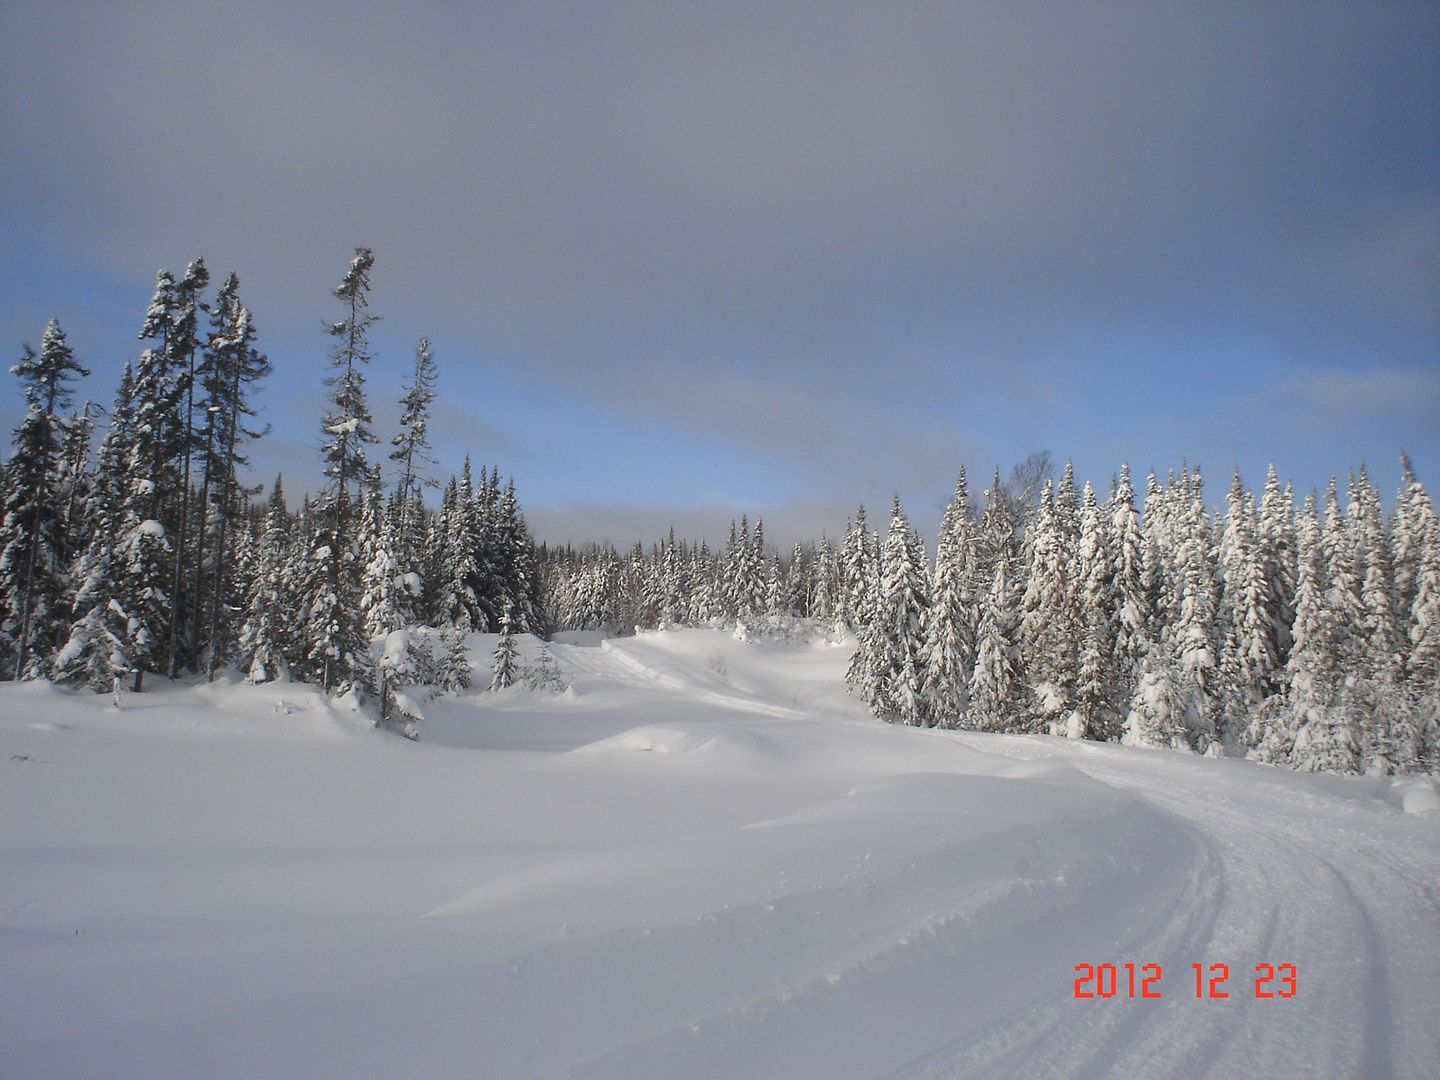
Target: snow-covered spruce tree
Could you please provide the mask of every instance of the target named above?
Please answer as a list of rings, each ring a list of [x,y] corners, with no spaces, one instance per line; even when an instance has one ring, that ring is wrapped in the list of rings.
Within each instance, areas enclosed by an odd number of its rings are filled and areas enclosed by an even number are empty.
[[[1355,726],[1345,708],[1337,703],[1327,705],[1312,701],[1304,712],[1303,723],[1297,733],[1292,752],[1293,766],[1300,771],[1351,773],[1360,773],[1363,753]]]
[[[984,731],[1015,731],[1022,687],[1017,666],[1018,614],[1010,585],[1010,560],[1002,560],[996,564],[992,584],[981,612],[977,633],[976,662],[969,688],[970,708],[965,717],[965,726]]]
[[[828,537],[823,531],[812,564],[813,581],[810,614],[823,623],[832,623],[835,618],[838,579],[836,571],[836,557]]]
[[[764,581],[764,614],[768,620],[776,620],[788,611],[785,586],[785,575],[778,551],[774,551],[771,555],[766,566]]]
[[[426,467],[434,465],[428,434],[431,405],[436,397],[436,370],[428,338],[422,338],[417,346],[411,380],[400,400],[403,410],[400,421],[401,430],[392,441],[393,449],[389,457],[399,468],[395,501],[396,558],[402,575],[417,571],[422,564],[424,540],[423,526],[424,522],[423,491],[425,487],[438,487],[438,481],[425,474]]]
[[[481,604],[480,596],[482,571],[479,563],[480,541],[477,511],[473,497],[470,462],[467,456],[461,478],[452,477],[443,496],[438,525],[440,557],[437,561],[436,622],[454,625],[463,631],[489,630],[489,618]]]
[[[1216,674],[1218,659],[1214,636],[1217,619],[1217,578],[1208,517],[1203,500],[1203,483],[1198,466],[1182,480],[1174,532],[1178,545],[1175,555],[1175,579],[1180,598],[1178,612],[1167,643],[1177,657],[1182,675],[1182,691],[1188,698],[1186,714],[1191,725],[1191,746],[1204,753],[1219,740]]]
[[[687,563],[684,553],[677,545],[674,529],[672,527],[662,548],[659,572],[660,592],[660,625],[665,628],[683,624],[686,620],[688,602],[687,595]]]
[[[1260,760],[1277,764],[1295,764],[1295,739],[1314,709],[1331,700],[1335,694],[1333,659],[1326,650],[1327,627],[1325,603],[1327,578],[1315,492],[1308,494],[1298,519],[1296,533],[1296,614],[1291,630],[1291,650],[1287,658],[1281,704],[1272,698],[1256,715],[1249,740],[1255,747],[1253,755]]]
[[[293,672],[306,680],[318,682],[326,693],[367,688],[371,672],[369,650],[360,604],[359,494],[372,478],[365,447],[376,442],[364,393],[364,366],[370,362],[368,329],[377,320],[368,310],[369,275],[374,262],[371,250],[360,247],[333,295],[344,305],[347,316],[329,327],[335,343],[331,353],[332,374],[325,380],[332,397],[322,425],[326,441],[322,448],[327,488],[316,510],[316,524],[310,536],[303,581],[298,594],[302,613]]]
[[[1173,568],[1174,543],[1170,525],[1171,494],[1161,484],[1152,470],[1147,476],[1142,531],[1144,541],[1142,579],[1145,595],[1150,607],[1150,642],[1169,639],[1178,609],[1178,597]]]
[[[1080,496],[1074,472],[1073,462],[1067,459],[1061,478],[1055,489],[1055,516],[1057,526],[1066,540],[1073,541],[1078,539],[1079,532]]]
[[[733,622],[738,610],[738,575],[744,557],[741,553],[742,542],[736,523],[732,518],[724,550],[719,556],[716,569],[715,596],[722,618]],[[744,545],[748,548],[748,536]]]
[[[763,525],[757,521],[755,539],[750,536],[748,516],[742,515],[738,534],[732,534],[732,542],[727,545],[722,578],[728,616],[734,619],[738,626],[752,626],[765,609],[764,565],[760,554],[763,549]]]
[[[662,625],[665,607],[665,587],[663,575],[663,556],[660,545],[654,545],[648,557],[644,552],[643,546],[637,542],[632,549],[629,572],[632,584],[632,590],[637,599],[636,627],[655,629]]]
[[[708,592],[708,578],[705,561],[700,555],[698,547],[682,540],[674,555],[673,584],[667,567],[667,602],[670,606],[670,617],[673,624],[682,625],[698,625],[700,621],[696,616],[702,602],[700,594]]]
[[[134,383],[131,365],[127,362],[124,366],[116,396],[111,409],[110,423],[97,451],[89,489],[89,501],[83,516],[97,530],[99,520],[111,522],[111,533],[106,538],[113,548],[116,530],[126,507],[129,466],[134,451],[136,418],[134,402]],[[93,530],[84,546],[89,547],[95,536]]]
[[[1127,463],[1122,466],[1118,484],[1110,506],[1110,535],[1113,547],[1112,603],[1111,622],[1115,633],[1114,654],[1114,673],[1116,697],[1121,701],[1129,701],[1139,680],[1141,667],[1153,641],[1153,604],[1146,580],[1145,540],[1136,511],[1129,467]]]
[[[719,594],[717,568],[707,543],[703,540],[699,546],[692,550],[687,576],[690,592],[688,608],[688,619],[691,625],[708,625],[723,618],[723,604]]]
[[[1032,730],[1047,730],[1052,734],[1065,734],[1067,717],[1073,711],[1078,677],[1078,655],[1081,633],[1076,597],[1068,526],[1061,525],[1060,505],[1047,481],[1030,541],[1030,564],[1022,604],[1020,631],[1020,651],[1032,697],[1026,726]]]
[[[572,629],[619,629],[622,625],[617,607],[623,588],[623,580],[613,551],[594,549],[581,559],[577,571],[574,605],[570,625]]]
[[[1434,511],[1427,492],[1418,479],[1408,455],[1401,453],[1402,483],[1396,497],[1396,505],[1390,529],[1390,552],[1397,630],[1397,644],[1400,650],[1402,667],[1408,667],[1411,618],[1420,580],[1427,524]]]
[[[151,488],[136,511],[142,519],[154,519],[169,527],[175,524],[180,483],[176,465],[184,449],[184,426],[180,408],[186,391],[180,380],[179,369],[185,343],[175,329],[181,302],[176,281],[168,270],[157,271],[155,290],[137,338],[152,344],[142,351],[134,372],[133,397],[136,415],[134,453],[130,466],[131,475],[150,481]]]
[[[892,513],[882,559],[883,573],[878,606],[872,619],[862,630],[862,638],[869,642],[868,678],[861,688],[862,695],[879,718],[923,727],[928,721],[923,691],[926,612],[929,608],[927,559],[920,539],[911,526],[897,496],[892,501]]]
[[[1158,748],[1191,749],[1192,723],[1188,715],[1192,699],[1181,690],[1182,677],[1178,665],[1165,642],[1156,640],[1142,663],[1140,677],[1131,700],[1122,742],[1127,745]]]
[[[251,387],[270,373],[269,360],[254,347],[256,333],[250,311],[238,299],[238,278],[231,272],[217,294],[203,372],[205,419],[199,438],[203,481],[200,501],[205,513],[205,527],[197,534],[195,622],[203,669],[212,681],[221,663],[229,660],[246,603],[245,590],[236,588],[236,543],[250,493],[240,483],[237,469],[250,463],[241,448],[260,434],[245,427],[245,419],[256,414],[250,403]]]
[[[140,519],[138,508],[146,503],[148,481],[137,478],[132,504],[121,524],[121,537],[116,547],[114,568],[115,600],[126,619],[126,653],[134,675],[133,691],[142,692],[144,673],[164,671],[164,637],[172,610],[166,590],[173,564],[173,553],[163,525],[153,518]]]
[[[1067,720],[1065,733],[1073,738],[1115,739],[1120,733],[1120,702],[1115,700],[1114,634],[1109,613],[1115,607],[1112,595],[1113,570],[1107,530],[1091,484],[1087,482],[1084,487],[1080,526],[1076,609],[1081,638],[1078,650],[1078,663],[1074,707]]]
[[[216,496],[211,483],[220,479],[219,471],[227,464],[224,441],[220,437],[221,420],[219,402],[210,400],[222,383],[218,375],[218,352],[228,345],[227,329],[233,322],[238,302],[238,278],[232,273],[221,283],[210,311],[210,330],[190,381],[193,400],[197,384],[201,393],[187,417],[193,426],[192,460],[199,477],[199,490],[194,492],[196,525],[194,544],[190,545],[187,590],[189,606],[184,617],[193,634],[191,653],[201,670],[208,670],[207,652],[228,652],[233,643],[233,633],[226,634],[228,639],[217,651],[210,648],[213,639],[208,632],[211,592],[216,586],[215,572],[220,561],[216,549],[220,529],[234,530],[235,520],[226,520],[227,503],[243,501]],[[235,513],[243,513],[243,506],[236,506]],[[198,407],[198,423],[193,419]]]
[[[1291,628],[1295,618],[1294,599],[1297,572],[1297,547],[1293,490],[1288,486],[1281,488],[1276,467],[1273,463],[1268,466],[1266,483],[1259,510],[1259,539],[1263,553],[1268,597],[1267,613],[1276,647],[1276,665],[1282,671],[1286,663],[1292,643]]]
[[[542,643],[535,664],[527,667],[524,673],[527,686],[534,691],[543,691],[553,693],[562,693],[569,689],[569,684],[565,679],[548,645]]]
[[[304,636],[305,619],[303,605],[312,569],[311,562],[312,542],[319,526],[313,501],[308,494],[301,498],[299,509],[294,515],[287,515],[286,549],[281,568],[282,593],[288,604],[284,642],[284,660],[289,671],[300,681],[308,681],[303,671],[307,646]]]
[[[1423,487],[1412,496],[1413,526],[1418,534],[1418,567],[1414,577],[1414,594],[1410,607],[1408,623],[1409,654],[1407,658],[1407,673],[1411,686],[1423,689],[1440,687],[1440,522]]]
[[[66,681],[83,679],[99,692],[111,690],[115,679],[127,675],[131,668],[126,648],[128,619],[116,600],[118,592],[115,552],[128,508],[129,463],[133,452],[135,419],[131,367],[126,363],[112,409],[110,426],[99,447],[83,510],[77,516],[87,524],[84,546],[69,575],[75,586],[74,618],[61,653],[57,656],[54,678]]]
[[[603,598],[598,585],[599,577],[596,554],[592,552],[579,558],[576,568],[573,592],[573,599],[566,628],[573,629],[594,629],[602,626],[603,612]]]
[[[1296,738],[1297,767],[1309,771],[1361,772],[1364,766],[1364,742],[1361,727],[1365,720],[1363,695],[1354,693],[1366,662],[1362,654],[1364,610],[1361,594],[1361,567],[1356,548],[1357,531],[1350,520],[1357,510],[1352,476],[1350,516],[1342,510],[1337,480],[1333,475],[1326,490],[1324,518],[1320,544],[1326,585],[1316,645],[1322,657],[1317,667],[1315,700],[1326,707],[1313,709]]]
[[[197,633],[197,622],[187,623],[186,613],[192,611],[187,592],[192,585],[198,587],[202,576],[187,577],[191,520],[192,466],[197,448],[194,421],[196,405],[197,359],[202,354],[198,315],[209,308],[200,298],[210,279],[203,260],[197,258],[188,265],[185,273],[176,286],[174,320],[168,340],[171,370],[175,373],[175,416],[173,422],[176,442],[175,473],[179,479],[178,504],[174,511],[173,565],[170,588],[171,610],[167,632],[166,654],[170,677],[174,678],[187,661]],[[193,610],[200,610],[196,600]]]
[[[655,553],[647,557],[642,544],[637,541],[632,547],[627,567],[627,574],[631,595],[635,597],[634,626],[638,629],[654,629],[660,625],[664,607],[664,586],[661,574],[661,562]]]
[[[1288,711],[1281,724],[1267,731],[1258,749],[1261,758],[1275,759],[1287,740],[1290,744],[1290,764],[1303,771],[1359,772],[1361,765],[1361,749],[1358,736],[1342,700],[1346,670],[1353,662],[1348,625],[1352,625],[1358,609],[1349,555],[1334,478],[1326,494],[1326,523],[1321,527],[1313,493],[1305,502],[1298,529],[1299,559],[1294,640],[1288,665]]]
[[[1223,589],[1221,603],[1221,644],[1218,685],[1222,726],[1219,734],[1228,746],[1240,742],[1250,724],[1250,714],[1278,689],[1279,648],[1275,636],[1269,590],[1271,580],[1254,511],[1253,496],[1245,490],[1237,470],[1229,499],[1229,508],[1220,549]]]
[[[1440,772],[1440,524],[1423,489],[1417,495],[1412,511],[1418,518],[1420,556],[1409,622],[1409,651],[1407,670],[1414,738],[1414,771],[1430,773]]]
[[[1401,657],[1397,649],[1394,609],[1393,575],[1379,492],[1370,481],[1365,467],[1362,462],[1354,489],[1354,512],[1350,521],[1357,569],[1360,579],[1360,597],[1363,614],[1361,652],[1366,661],[1367,674],[1391,682],[1397,675]]]
[[[789,564],[784,573],[784,596],[780,606],[787,613],[798,618],[810,617],[815,582],[814,557],[799,540],[792,548]]]
[[[471,688],[472,673],[466,648],[464,632],[454,626],[446,626],[441,629],[441,654],[436,658],[435,685],[437,692],[456,693]]]
[[[94,433],[94,414],[101,410],[92,402],[86,401],[81,409],[61,421],[62,436],[57,485],[59,501],[63,509],[60,530],[62,541],[62,565],[70,565],[83,554],[88,547],[94,526],[89,516],[92,505],[94,474],[90,468],[90,459]],[[0,480],[0,492],[4,492],[3,480]]]
[[[1007,574],[1011,575],[1012,592],[1023,593],[1023,588],[1017,591],[1015,585],[1016,560],[1023,556],[1019,540],[1020,524],[1015,506],[1002,485],[997,468],[990,487],[985,493],[986,505],[979,527],[978,556],[974,570],[976,595],[987,595],[992,587],[996,567],[1003,561],[1013,564],[1007,568]]]
[[[360,606],[364,613],[366,634],[371,638],[385,637],[405,627],[407,622],[403,599],[404,591],[398,562],[393,552],[396,545],[396,536],[382,504],[383,498],[377,482],[366,492],[361,512],[363,540],[361,547],[363,564],[360,591]]]
[[[326,507],[329,521],[322,519],[310,535],[309,555],[298,592],[300,615],[297,629],[296,658],[292,663],[292,672],[305,681],[317,683],[327,695],[369,688],[371,679],[369,644],[358,600],[358,559],[350,545],[342,542],[332,517],[334,510]]]
[[[491,606],[497,611],[509,607],[513,626],[521,632],[544,637],[548,632],[548,621],[544,611],[534,544],[519,504],[513,479],[507,483],[495,509],[495,526],[491,533],[495,552],[492,562],[495,569],[496,583],[492,590]]]
[[[417,742],[419,735],[415,725],[423,719],[418,703],[405,691],[431,675],[432,660],[427,647],[407,628],[398,628],[385,634],[381,640],[380,655],[376,664],[377,695],[380,705],[380,726]]]
[[[847,521],[846,532],[841,554],[841,616],[845,625],[855,633],[857,642],[846,669],[845,679],[849,692],[858,696],[875,710],[877,700],[883,699],[883,688],[877,680],[883,668],[881,657],[881,637],[878,633],[874,597],[878,589],[871,580],[870,546],[863,504],[852,521]]]
[[[983,599],[975,590],[974,562],[977,552],[976,526],[970,505],[965,472],[961,467],[953,495],[943,514],[931,590],[931,603],[927,613],[924,667],[927,710],[936,725],[949,728],[958,727],[968,705],[968,686],[975,664],[975,616]]]
[[[288,676],[288,666],[285,659],[290,638],[291,611],[286,579],[286,562],[290,547],[288,533],[289,520],[285,506],[281,478],[277,476],[267,505],[264,528],[261,538],[254,581],[248,595],[244,622],[240,631],[238,649],[241,665],[251,683],[263,683]]]
[[[510,612],[507,608],[501,613],[500,626],[500,636],[493,654],[492,677],[489,689],[493,692],[506,688],[514,684],[518,675],[517,649],[513,634]]]
[[[1349,681],[1346,692],[1362,738],[1363,767],[1366,771],[1384,774],[1409,770],[1413,763],[1414,738],[1411,713],[1400,682],[1402,669],[1393,609],[1392,574],[1379,494],[1363,464],[1352,486],[1350,525],[1362,614],[1357,677]]]
[[[474,556],[477,570],[474,588],[482,615],[481,627],[488,631],[496,630],[506,604],[512,601],[510,583],[507,576],[506,561],[509,556],[509,543],[503,518],[501,490],[498,469],[492,466],[488,473],[483,467],[479,471],[479,481],[473,494],[472,510],[477,546]],[[634,627],[634,614],[627,614],[625,625]],[[625,594],[633,598],[638,594],[628,586]],[[462,474],[461,494],[463,498],[466,485]],[[512,619],[518,620],[518,613],[512,612]]]
[[[14,449],[5,474],[3,514],[0,518],[0,644],[0,675],[31,679],[45,674],[68,623],[65,555],[68,543],[63,533],[66,506],[61,484],[63,413],[70,405],[70,381],[89,372],[77,362],[58,321],[51,319],[44,332],[38,355],[29,345],[12,371],[22,384],[27,410],[14,435]]]
[[[133,669],[129,658],[127,637],[128,619],[115,598],[116,586],[110,538],[107,534],[102,542],[96,542],[78,561],[78,586],[75,602],[76,619],[71,623],[67,640],[55,658],[52,675],[55,681],[85,683],[97,693],[109,692]]]
[[[764,535],[763,520],[757,517],[751,539],[751,546],[745,561],[745,573],[742,579],[742,602],[749,614],[752,621],[761,622],[768,610],[768,582],[767,578],[768,556]]]
[[[874,571],[869,562],[870,546],[864,504],[858,507],[852,523],[848,522],[840,555],[840,591],[837,598],[838,604],[837,618],[857,632],[870,615],[870,602],[873,591],[872,578]]]
[[[345,308],[345,318],[330,325],[329,332],[336,341],[331,353],[333,374],[325,380],[331,391],[331,405],[323,424],[327,440],[322,451],[325,463],[325,474],[330,481],[330,511],[340,532],[341,541],[348,545],[352,539],[350,516],[358,502],[358,494],[370,475],[366,447],[378,441],[369,427],[373,421],[365,399],[364,368],[372,361],[367,331],[379,319],[369,312],[370,274],[375,261],[372,250],[359,247],[345,275],[332,292]]]
[[[160,521],[171,515],[167,502],[167,492],[172,495],[178,489],[179,481],[167,452],[166,430],[173,425],[173,416],[166,404],[173,401],[174,389],[162,352],[147,348],[141,354],[135,367],[132,389],[135,417],[132,433],[130,456],[126,463],[127,477],[144,481],[144,488],[132,491],[127,487],[126,498],[137,498],[141,501],[133,508],[142,518]]]
[[[1337,671],[1355,671],[1360,663],[1360,629],[1364,617],[1354,541],[1354,530],[1350,528],[1340,501],[1337,478],[1332,475],[1325,494],[1323,526],[1320,535],[1320,551],[1325,565],[1327,629],[1331,635],[1330,652]]]

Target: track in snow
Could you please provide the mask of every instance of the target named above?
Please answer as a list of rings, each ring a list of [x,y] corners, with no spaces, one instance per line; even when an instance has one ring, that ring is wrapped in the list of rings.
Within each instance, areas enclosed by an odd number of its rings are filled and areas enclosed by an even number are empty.
[[[394,1077],[978,1078],[995,1077],[1431,1077],[1440,1054],[1432,1013],[1440,992],[1440,815],[1401,814],[1385,781],[1301,776],[1244,763],[1049,739],[917,731],[874,722],[843,692],[844,647],[739,643],[719,632],[687,631],[551,649],[576,691],[559,697],[517,689],[427,701],[422,744],[390,739],[299,687],[159,687],[117,713],[102,700],[30,686],[0,689],[0,1073],[23,1080],[97,1076],[151,1080],[364,1080]],[[1163,1001],[1075,1000],[1074,964],[1163,964]],[[1255,964],[1295,964],[1300,978],[1295,1000],[1254,998]],[[1195,1000],[1191,963],[1229,964],[1228,1000]],[[477,668],[495,640],[474,639]]]
[[[1440,1057],[1440,1027],[1433,1019],[1440,984],[1440,837],[1433,819],[1406,818],[1374,795],[1387,781],[1305,777],[1245,763],[1050,739],[933,732],[930,736],[1021,759],[1061,761],[1165,814],[1193,840],[1197,858],[1187,871],[1186,888],[1160,918],[1149,921],[1137,902],[1138,923],[1117,931],[1107,951],[1083,927],[1055,954],[1054,982],[1015,1013],[977,1027],[960,1021],[963,1034],[921,1052],[890,1073],[898,1077],[1163,1075],[1177,1077],[1427,1077]],[[1163,965],[1163,1001],[1075,1000],[1069,972],[1075,963],[1124,963]],[[827,1009],[811,1000],[825,991],[799,982],[763,1000],[763,1021],[752,1019],[752,1005],[724,1015],[735,1050],[762,1028],[805,1027],[800,1013]],[[662,679],[628,654],[634,644],[618,641],[607,649],[617,678],[641,674],[675,693],[752,712],[771,711],[749,697],[695,690],[704,673],[672,671]],[[1301,989],[1294,1000],[1255,997],[1257,964],[1295,965]],[[1228,966],[1227,1000],[1196,999],[1192,964]],[[964,969],[965,948],[940,936],[927,957],[897,963],[924,980],[937,955]],[[890,990],[880,978],[869,995],[881,1002]],[[890,951],[902,954],[911,942],[900,934]],[[937,910],[929,922],[943,926],[948,915]],[[774,715],[806,715],[793,709],[774,709]],[[1032,982],[1017,969],[1014,984]]]
[[[1378,1078],[1429,1076],[1440,1057],[1440,1029],[1433,1009],[1440,982],[1440,846],[1434,820],[1406,819],[1379,799],[1362,797],[1356,788],[1381,788],[1386,782],[1303,777],[1246,763],[1043,739],[957,734],[950,737],[978,748],[1029,758],[1058,758],[1171,814],[1205,845],[1208,881],[1173,918],[1126,943],[1124,959],[1161,963],[1182,1000],[1171,1009],[1130,1001],[1053,1002],[1061,1019],[1041,1032],[1002,1024],[980,1048],[944,1048],[901,1075],[936,1077],[983,1075],[1162,1075],[1182,1077],[1295,1076]],[[1256,963],[1296,965],[1301,991],[1294,1001],[1254,999],[1253,968]],[[1191,963],[1228,963],[1232,973],[1228,1001],[1195,1001]],[[1083,957],[1095,964],[1115,957]]]

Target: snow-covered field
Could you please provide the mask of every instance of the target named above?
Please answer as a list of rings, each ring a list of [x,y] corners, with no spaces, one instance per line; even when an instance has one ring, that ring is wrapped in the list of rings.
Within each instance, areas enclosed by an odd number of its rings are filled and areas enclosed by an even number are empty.
[[[553,646],[571,692],[481,691],[428,703],[419,745],[385,734],[302,685],[155,687],[122,703],[33,684],[0,686],[0,1075],[9,1080],[516,1077],[1434,1077],[1440,1058],[1440,803],[1432,782],[1294,775],[1245,762],[1083,743],[893,728],[870,719],[842,691],[846,649],[822,644],[747,644],[708,630],[599,641],[592,636]],[[1075,998],[1077,964],[1118,965],[1115,997]],[[1197,998],[1194,964],[1229,966],[1224,998]],[[1257,998],[1256,965],[1276,967],[1266,989],[1295,995]],[[1159,964],[1158,1001],[1138,997]],[[493,640],[475,637],[477,669]],[[1111,988],[1105,968],[1086,987]]]

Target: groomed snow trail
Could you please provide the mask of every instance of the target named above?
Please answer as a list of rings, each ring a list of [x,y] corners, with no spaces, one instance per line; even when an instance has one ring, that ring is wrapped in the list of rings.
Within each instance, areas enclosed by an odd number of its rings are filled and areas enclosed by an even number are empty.
[[[928,983],[936,962],[953,963],[960,980],[927,999],[934,1015],[947,1016],[962,1032],[879,1074],[900,1077],[1346,1077],[1430,1077],[1440,1056],[1440,1026],[1434,1021],[1440,966],[1440,821],[1405,816],[1382,797],[1392,780],[1301,776],[1248,763],[1052,739],[932,732],[927,735],[1022,760],[1063,762],[1162,813],[1184,832],[1171,840],[1196,852],[1182,891],[1155,918],[1142,889],[1115,902],[1129,917],[1110,927],[1109,949],[1095,926],[1070,925],[1060,938],[1041,936],[1056,963],[1044,965],[1054,973],[1079,963],[1122,965],[1120,992],[1112,999],[1075,1000],[1073,980],[1057,978],[1012,1012],[983,1024],[964,1014],[966,969],[977,951],[973,940],[958,948],[937,934],[918,955],[894,963],[909,979]],[[705,1076],[704,1061],[743,1060],[747,1045],[764,1045],[766,1056],[751,1063],[762,1072],[774,1065],[782,1043],[805,1031],[807,1011],[843,1017],[845,1011],[814,1007],[815,987],[800,987],[773,994],[754,1018],[750,1005],[725,1015],[726,1036],[686,1063]],[[1016,1003],[1037,952],[1033,938],[1005,959],[988,957],[989,995]],[[1124,984],[1124,963],[1162,965],[1161,1000],[1130,999]],[[848,995],[883,1017],[897,996],[893,977],[868,980],[862,974]],[[575,1073],[620,1076],[658,1056],[632,1050]],[[1225,965],[1224,998],[1198,998],[1194,964],[1201,964],[1207,994],[1218,963]],[[1261,979],[1287,963],[1295,968],[1299,990],[1292,999],[1279,997],[1284,978]],[[1092,899],[1072,889],[1067,914],[1094,916]],[[792,1075],[826,1075],[808,1068],[803,1050],[785,1065]],[[643,641],[614,643],[614,650],[649,650]],[[912,945],[903,933],[888,945],[896,953]],[[938,910],[924,923],[943,927],[948,915]],[[902,1019],[898,1025],[907,1041],[917,1025]],[[1162,881],[1167,867],[1155,858],[1152,877]],[[673,688],[684,691],[685,679],[671,676]],[[814,1036],[845,1041],[839,1031]],[[762,712],[746,699],[735,706]]]
[[[1408,817],[1382,798],[1392,780],[1300,776],[1243,762],[1048,739],[953,734],[961,743],[1022,758],[1065,760],[1094,778],[1169,812],[1205,845],[1212,874],[1206,891],[1125,949],[1125,960],[1165,963],[1167,997],[1173,981],[1181,1002],[1088,1001],[1035,1039],[1020,1025],[1002,1026],[976,1048],[946,1048],[900,1074],[908,1076],[1037,1075],[1075,1076],[1158,1075],[1189,1077],[1295,1076],[1376,1078],[1432,1076],[1440,1054],[1440,1025],[1435,1022],[1436,991],[1440,986],[1440,836],[1435,815]],[[1300,989],[1294,1000],[1256,998],[1256,964],[1295,965]],[[1227,963],[1229,999],[1196,1001],[1193,963]],[[1209,909],[1197,931],[1183,931],[1196,909]]]
[[[572,693],[478,692],[428,703],[421,745],[385,736],[301,686],[160,688],[113,711],[103,700],[33,686],[0,688],[0,1071],[9,1080],[92,1078],[295,1080],[476,1077],[675,1078],[1054,1077],[1432,1077],[1440,1052],[1432,1006],[1440,996],[1440,814],[1403,814],[1399,788],[1381,779],[1299,776],[1250,764],[1081,743],[893,728],[870,719],[842,690],[847,648],[821,644],[744,644],[717,632],[685,631],[551,646]],[[1075,964],[1163,965],[1160,1000],[1117,997],[1076,1000]],[[1295,966],[1296,997],[1257,999],[1255,966]],[[1196,999],[1193,964],[1228,965],[1227,999]],[[474,664],[481,669],[495,639],[475,637]]]

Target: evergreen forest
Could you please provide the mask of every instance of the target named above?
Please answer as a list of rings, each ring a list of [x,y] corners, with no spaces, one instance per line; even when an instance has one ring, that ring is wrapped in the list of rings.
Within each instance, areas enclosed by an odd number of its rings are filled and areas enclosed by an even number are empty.
[[[0,473],[0,679],[47,679],[104,693],[143,692],[147,678],[296,679],[365,704],[381,725],[416,738],[418,711],[406,687],[458,690],[471,685],[464,635],[497,632],[492,688],[518,679],[513,634],[723,625],[742,637],[824,634],[854,649],[846,681],[878,718],[908,725],[1065,736],[1254,758],[1313,772],[1440,772],[1440,520],[1407,459],[1389,512],[1365,467],[1300,500],[1272,467],[1258,496],[1236,473],[1222,505],[1210,506],[1199,466],[1146,480],[1141,494],[1123,465],[1102,496],[1067,463],[1058,479],[1043,454],[973,499],[962,468],[931,553],[896,498],[886,526],[871,528],[862,505],[840,533],[781,552],[766,542],[763,521],[733,523],[723,550],[669,536],[649,549],[551,548],[533,541],[512,482],[469,462],[441,488],[428,434],[438,375],[429,340],[419,340],[399,401],[401,421],[384,448],[368,404],[371,250],[359,248],[335,290],[325,412],[316,429],[325,485],[290,508],[279,476],[266,488],[249,481],[249,449],[263,434],[254,395],[272,369],[233,272],[214,288],[202,258],[177,275],[162,270],[109,409],[75,403],[88,372],[54,319],[12,367],[26,405]]]

